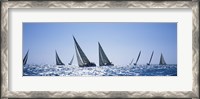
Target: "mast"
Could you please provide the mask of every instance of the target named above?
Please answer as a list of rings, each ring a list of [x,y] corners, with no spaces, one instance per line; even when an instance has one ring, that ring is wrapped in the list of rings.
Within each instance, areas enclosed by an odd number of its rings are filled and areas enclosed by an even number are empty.
[[[56,65],[65,65],[60,59],[57,53],[57,51],[55,51],[56,55]]]
[[[73,60],[74,58],[74,54],[71,60],[69,64],[68,62],[68,65],[72,65]]]
[[[74,36],[73,36],[75,47],[76,53],[78,64],[80,67],[85,67],[96,66],[96,64],[89,61],[85,54],[80,47]]]
[[[135,65],[137,65],[137,63],[140,57],[141,51],[140,51],[136,61],[134,64]]]
[[[159,65],[166,65],[166,63],[164,59],[162,52],[161,54],[160,61]]]
[[[103,49],[98,41],[99,49],[99,66],[109,66],[107,65],[113,66],[113,64],[111,63],[103,50]]]
[[[149,63],[146,64],[149,65],[150,65],[154,52],[155,51],[153,51],[150,58]]]
[[[26,65],[28,58],[28,56],[29,50],[28,50],[24,58],[23,59],[23,65]]]

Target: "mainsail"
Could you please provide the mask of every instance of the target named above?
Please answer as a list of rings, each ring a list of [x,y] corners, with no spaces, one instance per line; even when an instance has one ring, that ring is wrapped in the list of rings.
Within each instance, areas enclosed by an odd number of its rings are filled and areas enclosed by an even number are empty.
[[[149,63],[146,64],[149,65],[150,65],[154,52],[155,51],[153,51],[150,58]]]
[[[134,64],[135,65],[137,65],[137,63],[140,57],[141,53],[141,51],[140,51],[136,61]]]
[[[99,49],[99,66],[113,66],[113,65],[109,60],[102,48],[99,42],[98,41]]]
[[[161,52],[160,62],[159,65],[166,65],[166,63],[162,54]]]
[[[74,58],[74,54],[71,60],[69,64],[68,62],[68,65],[72,65],[73,60]]]
[[[29,50],[28,50],[24,58],[23,59],[23,65],[26,65],[28,58],[28,56]]]
[[[65,65],[60,59],[57,53],[57,51],[55,51],[56,55],[56,65]]]
[[[88,59],[80,47],[76,40],[74,36],[73,37],[75,43],[75,47],[76,53],[78,64],[80,67],[85,67],[96,66],[96,64],[89,61]]]

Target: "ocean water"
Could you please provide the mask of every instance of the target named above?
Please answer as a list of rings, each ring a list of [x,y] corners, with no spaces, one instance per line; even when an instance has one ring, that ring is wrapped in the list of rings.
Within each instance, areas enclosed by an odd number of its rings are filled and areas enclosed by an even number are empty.
[[[61,66],[57,65],[25,65],[23,68],[23,76],[177,76],[177,65],[171,64],[173,65],[139,65],[133,66],[135,65],[117,66],[105,66],[87,67],[80,67],[72,65]]]

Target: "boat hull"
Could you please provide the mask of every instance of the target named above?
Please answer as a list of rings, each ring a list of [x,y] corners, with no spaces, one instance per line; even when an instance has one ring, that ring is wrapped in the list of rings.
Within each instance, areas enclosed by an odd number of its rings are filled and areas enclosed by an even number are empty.
[[[103,65],[99,65],[102,66],[114,66],[114,64],[105,64]]]
[[[95,67],[97,65],[94,63],[86,63],[88,64],[80,65],[78,66],[80,67]]]

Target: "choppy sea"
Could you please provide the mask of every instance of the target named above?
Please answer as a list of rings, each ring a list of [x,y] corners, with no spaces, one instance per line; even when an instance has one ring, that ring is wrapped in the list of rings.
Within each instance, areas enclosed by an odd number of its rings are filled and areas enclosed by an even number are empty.
[[[81,67],[73,65],[33,65],[28,64],[23,66],[23,76],[177,76],[177,65],[171,64],[173,65],[135,65],[117,66],[105,66],[87,67]]]

